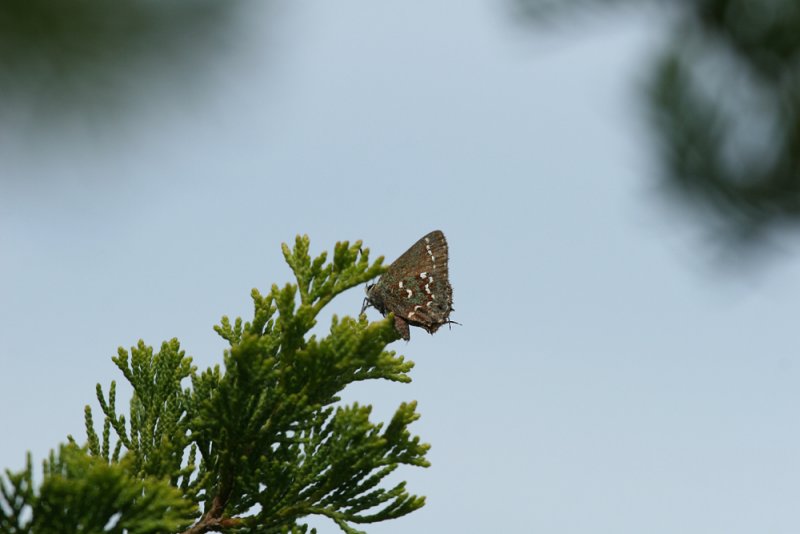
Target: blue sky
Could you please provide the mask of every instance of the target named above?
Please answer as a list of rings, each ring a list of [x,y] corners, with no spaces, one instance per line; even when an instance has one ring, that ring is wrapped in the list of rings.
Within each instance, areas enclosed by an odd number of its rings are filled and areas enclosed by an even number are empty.
[[[413,428],[432,447],[430,469],[401,471],[412,492],[428,496],[427,507],[405,518],[367,528],[370,533],[442,532],[653,533],[795,533],[800,527],[800,438],[796,319],[800,274],[794,253],[781,254],[759,271],[728,269],[737,256],[718,256],[718,245],[658,195],[657,170],[636,97],[648,56],[662,39],[650,13],[625,12],[550,28],[520,27],[502,3],[444,0],[420,5],[358,1],[253,5],[202,74],[165,69],[128,96],[128,108],[100,116],[75,113],[43,123],[18,110],[0,129],[0,396],[3,408],[0,466],[19,469],[29,449],[38,462],[69,433],[83,440],[83,405],[94,402],[94,385],[121,379],[110,359],[117,347],[178,337],[200,367],[220,363],[224,344],[211,329],[222,315],[249,317],[249,289],[290,280],[279,246],[304,232],[318,253],[338,240],[360,240],[390,262],[427,231],[439,228],[448,236],[456,320],[464,325],[429,336],[419,329],[395,348],[417,363],[411,384],[361,384],[346,393],[345,400],[373,403],[376,417],[386,420],[400,402],[417,399],[422,418]],[[356,315],[364,296],[357,288],[333,302],[328,313]],[[330,523],[316,522],[324,533],[337,531]]]

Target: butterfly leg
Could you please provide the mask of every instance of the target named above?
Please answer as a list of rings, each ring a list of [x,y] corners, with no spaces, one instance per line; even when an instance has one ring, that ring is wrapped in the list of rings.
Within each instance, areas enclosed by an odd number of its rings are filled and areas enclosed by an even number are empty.
[[[395,329],[405,341],[410,341],[410,333],[409,324],[406,320],[399,316],[395,315],[394,320]]]

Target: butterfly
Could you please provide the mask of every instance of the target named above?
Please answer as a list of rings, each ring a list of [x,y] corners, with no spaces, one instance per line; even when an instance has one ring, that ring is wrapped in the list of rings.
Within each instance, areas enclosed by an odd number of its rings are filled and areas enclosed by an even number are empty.
[[[395,328],[404,340],[410,340],[410,326],[418,326],[433,334],[443,325],[455,322],[448,319],[452,308],[452,289],[448,276],[448,245],[444,235],[440,230],[434,230],[420,239],[388,267],[387,271],[373,284],[368,284],[361,314],[370,306],[374,307],[384,316],[391,312],[394,316]]]

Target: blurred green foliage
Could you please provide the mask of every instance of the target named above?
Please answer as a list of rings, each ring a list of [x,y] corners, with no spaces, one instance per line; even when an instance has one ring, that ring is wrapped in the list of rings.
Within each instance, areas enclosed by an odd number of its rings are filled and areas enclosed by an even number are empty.
[[[634,6],[662,9],[665,16],[652,18],[668,38],[665,47],[652,55],[644,98],[661,156],[664,181],[678,198],[697,207],[715,222],[723,221],[727,235],[748,244],[757,241],[768,231],[800,220],[800,5],[797,0],[651,0],[514,0],[518,13],[532,21],[549,20],[611,7]]]
[[[20,106],[50,120],[55,116],[76,112],[120,111],[155,77],[177,72],[183,76],[199,70],[220,47],[220,43],[230,31],[238,3],[221,0],[116,0],[112,2],[101,0],[3,0],[0,4],[0,95],[0,114]]]

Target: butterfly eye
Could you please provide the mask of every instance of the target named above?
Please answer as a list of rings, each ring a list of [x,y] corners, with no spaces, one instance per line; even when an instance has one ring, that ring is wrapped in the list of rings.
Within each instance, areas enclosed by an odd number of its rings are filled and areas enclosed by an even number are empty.
[[[375,286],[374,282],[373,284],[367,284],[365,290],[367,294],[369,293],[371,289]]]

